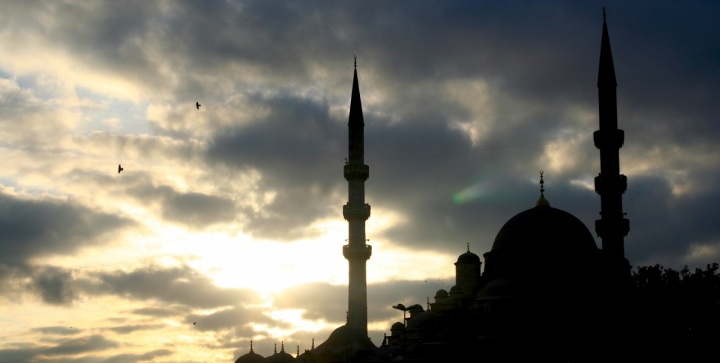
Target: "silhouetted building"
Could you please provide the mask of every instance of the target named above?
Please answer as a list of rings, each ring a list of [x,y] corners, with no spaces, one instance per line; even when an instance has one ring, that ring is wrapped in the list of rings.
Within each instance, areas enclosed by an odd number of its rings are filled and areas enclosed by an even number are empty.
[[[484,254],[486,268],[480,273],[482,262],[469,248],[456,261],[456,281],[449,291],[442,289],[437,291],[426,311],[418,304],[404,310],[411,312],[405,324],[398,322],[390,327],[391,334],[376,353],[376,361],[391,361],[404,360],[426,362],[442,361],[453,362],[469,361],[481,350],[485,361],[505,361],[533,357],[537,359],[580,360],[607,358],[624,345],[624,308],[628,306],[625,284],[629,276],[629,264],[624,255],[623,237],[629,232],[629,221],[623,217],[621,196],[626,187],[626,178],[619,173],[619,149],[623,142],[623,131],[617,129],[615,89],[616,85],[607,27],[604,20],[598,83],[599,92],[600,130],[594,134],[594,141],[601,153],[601,174],[595,180],[597,192],[601,195],[601,218],[596,224],[596,231],[603,239],[603,250],[598,249],[591,233],[581,221],[569,213],[552,207],[544,195],[543,172],[540,176],[540,196],[534,207],[519,213],[507,221],[496,235],[491,251]]]
[[[623,143],[623,131],[617,128],[615,89],[616,84],[607,28],[604,19],[598,80],[600,120],[600,130],[594,134],[594,143],[600,149],[601,172],[594,182],[601,199],[602,218],[596,222],[596,231],[603,240],[602,249],[598,249],[591,233],[581,221],[569,213],[551,206],[545,195],[543,172],[540,176],[540,195],[534,207],[521,212],[509,219],[498,232],[490,251],[484,254],[485,266],[483,273],[481,259],[468,248],[455,262],[456,282],[449,290],[441,289],[436,292],[432,304],[428,299],[426,309],[417,304],[406,307],[399,304],[393,307],[410,314],[403,322],[394,323],[378,349],[367,337],[367,308],[365,264],[371,253],[370,246],[365,244],[365,222],[370,214],[370,206],[364,202],[364,183],[370,172],[363,159],[363,120],[356,69],[354,75],[349,121],[349,158],[344,171],[349,184],[349,200],[342,212],[349,225],[349,242],[342,250],[350,265],[348,323],[334,331],[325,343],[299,357],[298,362],[380,362],[403,361],[429,362],[514,361],[531,357],[537,360],[588,360],[617,359],[624,346],[627,332],[625,322],[627,302],[626,282],[629,276],[629,265],[624,256],[623,238],[628,233],[629,223],[622,214],[622,195],[626,187],[626,178],[619,173],[619,149]]]

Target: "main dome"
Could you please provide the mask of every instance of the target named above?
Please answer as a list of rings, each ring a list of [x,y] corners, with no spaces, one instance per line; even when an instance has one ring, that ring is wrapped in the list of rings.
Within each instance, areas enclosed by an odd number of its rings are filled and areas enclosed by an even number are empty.
[[[531,251],[540,249],[544,250],[585,251],[593,251],[597,249],[593,236],[584,224],[577,218],[565,211],[547,206],[539,206],[519,213],[506,222],[496,236],[491,251]]]

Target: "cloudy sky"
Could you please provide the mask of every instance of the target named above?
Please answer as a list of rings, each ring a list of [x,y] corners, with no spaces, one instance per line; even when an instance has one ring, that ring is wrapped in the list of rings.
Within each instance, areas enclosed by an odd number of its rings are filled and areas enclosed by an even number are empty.
[[[720,260],[720,41],[719,4],[708,2],[567,2],[285,1],[47,1],[2,1],[0,16],[0,341],[0,361],[135,362],[228,362],[247,352],[252,338],[257,353],[267,356],[283,340],[288,352],[307,349],[344,323],[347,303],[347,263],[340,252],[348,229],[341,212],[348,195],[342,169],[347,151],[347,125],[355,54],[365,118],[366,162],[370,167],[366,198],[374,210],[366,229],[375,253],[368,262],[370,335],[376,344],[400,316],[391,304],[423,303],[440,288],[450,289],[454,280],[454,261],[467,247],[479,254],[490,250],[497,230],[515,214],[532,207],[538,196],[538,171],[545,170],[546,196],[551,205],[576,215],[592,230],[600,205],[591,183],[599,171],[599,154],[591,139],[598,126],[596,84],[604,4],[608,7],[608,24],[618,82],[618,117],[627,141],[621,152],[621,170],[630,180],[623,204],[631,224],[625,252],[632,265],[699,266]]]

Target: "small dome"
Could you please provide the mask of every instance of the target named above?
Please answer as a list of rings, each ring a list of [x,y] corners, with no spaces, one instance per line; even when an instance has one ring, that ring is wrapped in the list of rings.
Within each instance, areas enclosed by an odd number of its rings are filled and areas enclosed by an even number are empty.
[[[450,296],[454,297],[455,296],[461,296],[463,293],[461,288],[456,285],[450,289]]]
[[[479,256],[469,251],[467,251],[467,252],[460,255],[457,260],[456,264],[480,264],[481,262]]]
[[[476,295],[476,300],[514,297],[518,295],[518,291],[523,291],[523,282],[515,275],[506,275],[495,279],[483,287]]]
[[[283,341],[281,351],[274,354],[266,358],[264,362],[269,363],[285,363],[294,362],[296,358],[289,354],[284,351],[284,343]]]
[[[399,330],[404,330],[405,328],[405,327],[402,322],[397,322],[392,325],[390,330],[392,331]]]
[[[236,363],[264,363],[266,359],[262,356],[254,352],[253,349],[252,343],[251,341],[250,352],[246,354],[239,357],[235,362]]]
[[[357,327],[349,325],[343,325],[332,332],[326,341],[314,349],[313,354],[321,355],[326,354],[335,355],[349,352],[353,355],[360,350],[376,350],[377,348],[371,341],[363,330]]]
[[[429,329],[433,328],[435,319],[438,314],[433,312],[427,311],[429,312],[424,312],[418,314],[408,321],[408,329]]]
[[[447,291],[443,289],[441,289],[437,291],[434,297],[435,298],[437,299],[438,297],[442,298],[446,298],[449,296]]]

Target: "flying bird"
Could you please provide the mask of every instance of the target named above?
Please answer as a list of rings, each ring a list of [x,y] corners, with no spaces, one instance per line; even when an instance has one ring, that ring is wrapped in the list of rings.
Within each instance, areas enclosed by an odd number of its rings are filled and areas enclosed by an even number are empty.
[[[199,109],[201,105],[200,106],[199,102],[196,102],[196,107],[199,111]]]
[[[122,172],[124,170],[121,166],[121,164],[119,164],[118,167],[118,173]]]
[[[196,325],[196,322],[194,322],[193,325]]]

